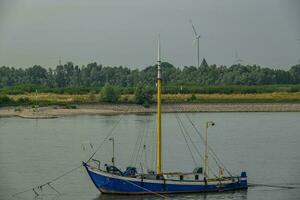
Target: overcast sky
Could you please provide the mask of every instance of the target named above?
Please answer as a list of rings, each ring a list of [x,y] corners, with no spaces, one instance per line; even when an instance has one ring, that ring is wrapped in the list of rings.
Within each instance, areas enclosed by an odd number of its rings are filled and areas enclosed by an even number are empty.
[[[245,64],[257,64],[270,67],[286,69],[300,61],[300,13],[299,0],[0,0],[0,66],[5,65],[19,67],[27,67],[37,64],[47,67],[57,66],[60,55],[63,62],[71,61],[80,66],[94,61],[106,65],[121,65],[136,68],[143,68],[156,62],[156,52],[157,36],[160,32],[161,37],[163,61],[167,61],[179,67],[196,64],[196,55],[193,31],[189,22],[191,18],[201,38],[200,43],[200,56],[206,58],[209,64],[230,65],[236,60],[236,51]]]

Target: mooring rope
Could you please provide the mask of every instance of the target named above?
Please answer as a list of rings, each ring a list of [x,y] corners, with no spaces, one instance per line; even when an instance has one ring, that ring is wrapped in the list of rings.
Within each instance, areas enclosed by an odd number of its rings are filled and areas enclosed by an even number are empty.
[[[81,163],[80,166],[78,166],[64,173],[49,181],[47,181],[47,182],[40,185],[35,186],[27,189],[20,192],[15,193],[10,196],[14,197],[29,191],[33,191],[36,196],[40,195],[39,194],[35,189],[39,189],[40,191],[43,187],[48,185],[49,187],[57,193],[59,194],[61,193],[57,190],[51,185],[50,184],[69,174],[78,169],[83,166],[82,165]]]
[[[252,183],[248,183],[248,187],[256,187],[260,186],[265,187],[280,188],[285,189],[293,189],[298,188],[300,187],[290,186],[284,186],[280,185],[268,184]]]
[[[36,191],[37,189],[42,190],[43,186],[47,186],[54,191],[59,195],[61,195],[61,193],[50,184],[73,172],[78,169],[82,167],[82,164],[79,164],[81,165],[75,167],[70,170],[69,170],[45,183],[32,187],[29,188],[20,192],[15,193],[10,196],[15,197],[26,192],[33,191],[36,196],[39,196],[39,193]],[[87,161],[88,162],[90,161],[103,145],[106,141],[112,134],[115,129],[120,122],[124,116],[122,116],[114,125],[107,135],[106,136],[102,143],[100,144],[96,150],[90,157]]]

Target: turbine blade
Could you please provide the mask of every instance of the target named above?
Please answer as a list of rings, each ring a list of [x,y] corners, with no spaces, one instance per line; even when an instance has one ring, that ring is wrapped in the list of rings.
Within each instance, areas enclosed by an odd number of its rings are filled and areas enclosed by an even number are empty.
[[[196,37],[197,37],[197,33],[195,28],[192,22],[192,20],[189,20],[193,29],[195,36]]]

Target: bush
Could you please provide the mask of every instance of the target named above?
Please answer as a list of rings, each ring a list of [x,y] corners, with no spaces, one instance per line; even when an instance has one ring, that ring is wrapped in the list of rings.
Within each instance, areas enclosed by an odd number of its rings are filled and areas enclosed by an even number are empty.
[[[27,97],[19,97],[21,98],[17,99],[17,103],[24,104],[26,104],[30,102],[29,98]]]
[[[12,103],[12,100],[6,95],[1,95],[0,93],[0,105],[6,105]]]
[[[188,101],[196,101],[197,99],[198,98],[194,95],[196,94],[192,94],[190,98],[189,97]]]
[[[65,109],[77,109],[77,106],[75,105],[66,105],[62,107]]]
[[[96,99],[95,91],[93,91],[89,93],[89,100],[91,101],[95,101]]]
[[[137,87],[134,94],[135,96],[135,102],[138,104],[144,105],[144,107],[149,107],[152,102],[153,94],[153,90],[150,89],[152,88],[141,86],[143,85],[141,85]]]
[[[106,102],[113,103],[117,102],[120,96],[120,91],[118,87],[110,85],[111,84],[107,84],[101,89],[100,96],[100,101]]]

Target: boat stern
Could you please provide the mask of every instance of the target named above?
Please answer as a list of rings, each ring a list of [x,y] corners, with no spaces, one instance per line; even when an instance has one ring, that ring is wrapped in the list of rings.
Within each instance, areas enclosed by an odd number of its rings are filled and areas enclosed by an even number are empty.
[[[242,173],[241,171],[240,182],[240,187],[243,189],[247,189],[248,187],[247,178],[247,174],[244,170]]]

